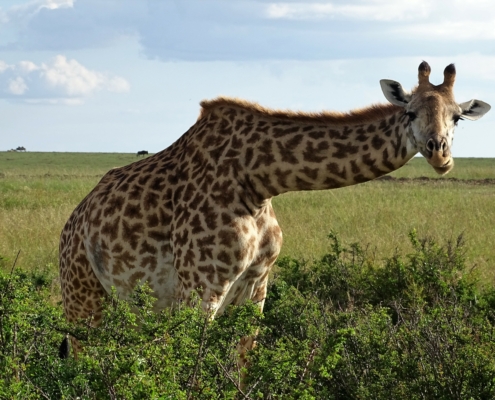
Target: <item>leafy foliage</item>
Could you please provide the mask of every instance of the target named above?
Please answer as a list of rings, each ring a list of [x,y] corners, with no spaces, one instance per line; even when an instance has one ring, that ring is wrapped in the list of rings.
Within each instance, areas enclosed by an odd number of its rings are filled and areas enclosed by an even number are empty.
[[[63,398],[108,399],[230,399],[238,398],[297,399],[382,399],[398,398],[419,399],[490,399],[495,397],[495,335],[494,324],[495,288],[479,288],[475,272],[466,268],[462,236],[441,246],[431,239],[419,239],[414,231],[409,236],[413,251],[405,256],[396,254],[377,266],[358,244],[343,245],[334,233],[330,234],[329,254],[314,262],[286,258],[279,261],[276,274],[271,282],[262,316],[254,303],[228,308],[224,314],[213,320],[202,308],[199,299],[193,299],[192,306],[179,305],[159,313],[153,313],[153,298],[145,285],[137,289],[131,302],[120,301],[113,292],[105,301],[105,317],[100,328],[92,328],[89,320],[71,326],[63,320],[60,305],[54,305],[50,298],[52,277],[46,272],[28,273],[18,270],[0,274],[0,398],[13,399]],[[236,346],[241,337],[257,333],[257,346],[248,354],[250,366],[243,381],[237,363]],[[66,331],[80,337],[85,350],[78,358],[58,359],[58,348]]]

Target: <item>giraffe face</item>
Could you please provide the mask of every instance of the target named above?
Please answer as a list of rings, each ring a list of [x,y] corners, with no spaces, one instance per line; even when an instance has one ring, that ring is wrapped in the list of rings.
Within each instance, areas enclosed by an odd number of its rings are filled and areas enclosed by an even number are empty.
[[[437,173],[444,174],[450,171],[454,165],[451,151],[454,135],[455,128],[462,115],[462,111],[453,98],[445,98],[435,92],[419,93],[418,95],[412,98],[405,108],[405,113],[408,119],[411,136],[415,142],[418,151],[422,154]]]
[[[445,174],[451,170],[454,164],[451,149],[453,141],[455,127],[459,120],[466,119],[475,120],[480,118],[490,109],[490,105],[478,100],[473,100],[460,104],[456,103],[453,93],[453,85],[455,78],[455,69],[453,64],[446,67],[444,73],[444,82],[440,85],[435,86],[429,82],[430,66],[424,61],[418,68],[419,86],[411,93],[406,93],[398,82],[387,80],[380,81],[385,97],[393,104],[403,107],[409,130],[409,140],[412,146],[425,157],[428,163],[440,174]]]

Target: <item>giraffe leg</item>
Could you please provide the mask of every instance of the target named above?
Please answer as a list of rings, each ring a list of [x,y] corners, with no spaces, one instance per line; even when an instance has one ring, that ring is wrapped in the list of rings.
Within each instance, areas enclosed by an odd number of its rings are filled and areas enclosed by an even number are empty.
[[[101,323],[102,315],[102,308],[101,299],[106,296],[106,292],[94,273],[89,262],[84,254],[80,253],[75,257],[65,256],[70,252],[61,252],[60,263],[60,275],[64,312],[68,322],[87,321],[92,327],[96,327]],[[74,357],[77,358],[77,354],[81,351],[81,346],[78,340],[72,336],[69,338],[66,336],[61,345],[59,351],[60,358],[66,358],[69,354],[69,347],[71,347]]]
[[[250,363],[247,358],[247,352],[255,348],[257,344],[255,339],[258,333],[258,329],[254,335],[243,336],[240,340],[236,348],[237,352],[238,352],[239,358],[237,363],[238,367],[241,371],[241,377],[243,381],[246,375],[247,374],[243,370],[243,368],[247,369],[249,367]]]

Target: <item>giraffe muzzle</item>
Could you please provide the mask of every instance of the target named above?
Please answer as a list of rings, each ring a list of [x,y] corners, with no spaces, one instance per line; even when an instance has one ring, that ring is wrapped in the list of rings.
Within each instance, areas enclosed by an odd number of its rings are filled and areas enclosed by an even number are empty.
[[[439,139],[435,138],[429,138],[426,144],[426,148],[429,152],[433,153],[436,152],[440,152],[444,153],[447,149],[447,143],[445,139],[443,138]]]
[[[425,156],[429,164],[433,166],[433,167],[437,173],[442,175],[447,173],[453,168],[454,162],[452,157],[450,151],[448,144],[445,138],[431,137],[426,143]]]

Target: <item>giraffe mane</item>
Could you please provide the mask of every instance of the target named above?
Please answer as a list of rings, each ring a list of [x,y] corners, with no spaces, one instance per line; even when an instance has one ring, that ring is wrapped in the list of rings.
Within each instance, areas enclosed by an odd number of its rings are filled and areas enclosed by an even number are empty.
[[[204,100],[200,102],[202,108],[198,119],[201,119],[214,111],[220,114],[227,108],[240,108],[251,113],[275,118],[302,122],[307,123],[326,123],[342,125],[347,124],[363,124],[385,118],[401,110],[401,107],[390,104],[373,104],[367,107],[352,110],[348,112],[329,111],[311,112],[272,109],[262,106],[255,102],[252,102],[237,98],[233,98],[221,96],[211,100]]]

